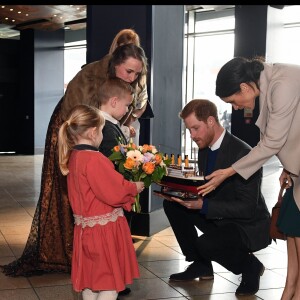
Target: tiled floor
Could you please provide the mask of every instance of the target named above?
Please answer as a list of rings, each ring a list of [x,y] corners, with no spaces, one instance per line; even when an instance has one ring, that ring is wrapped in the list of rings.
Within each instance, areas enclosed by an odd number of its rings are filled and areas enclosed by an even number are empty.
[[[237,299],[234,293],[239,284],[240,276],[235,276],[219,265],[213,262],[215,277],[213,281],[196,281],[181,283],[168,282],[169,275],[183,270],[188,264],[184,259],[171,228],[168,228],[150,237],[135,237],[137,241],[134,245],[135,246],[141,273],[141,278],[137,280],[131,285],[132,293],[127,296],[119,297],[124,300],[163,299],[176,300],[190,299],[199,300],[226,300]],[[34,156],[0,156],[0,264],[8,263],[21,254],[26,242],[39,193],[41,169],[43,155]],[[19,300],[62,300],[81,299],[81,296],[72,291],[69,274],[56,274],[37,276],[26,278],[22,277],[14,278],[7,277],[0,271],[0,299]],[[240,299],[258,299],[275,300],[280,298],[285,281],[287,260],[285,242],[279,240],[277,244],[273,242],[269,247],[256,253],[258,257],[266,267],[265,273],[261,278],[260,289],[254,297],[240,297]],[[263,176],[263,191],[270,210],[276,200],[278,191],[278,179],[279,169],[275,169],[275,173]]]

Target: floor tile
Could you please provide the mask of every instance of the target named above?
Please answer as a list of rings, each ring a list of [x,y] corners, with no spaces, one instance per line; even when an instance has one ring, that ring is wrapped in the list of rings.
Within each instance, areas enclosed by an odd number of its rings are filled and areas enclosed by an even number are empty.
[[[161,299],[159,298],[165,299],[178,297],[182,297],[182,295],[163,280],[158,278],[154,278],[152,279],[139,279],[135,280],[131,286],[132,292],[128,295],[120,297],[120,299],[125,300],[135,300],[156,299]]]
[[[38,300],[42,299],[38,297],[36,293],[33,289],[27,289],[19,288],[21,289],[17,289],[9,290],[11,289],[4,290],[0,290],[0,299],[3,300]]]
[[[82,299],[80,294],[74,292],[71,285],[66,285],[58,286],[52,285],[54,286],[41,287],[35,288],[35,290],[39,298],[39,299],[48,300],[78,300]]]

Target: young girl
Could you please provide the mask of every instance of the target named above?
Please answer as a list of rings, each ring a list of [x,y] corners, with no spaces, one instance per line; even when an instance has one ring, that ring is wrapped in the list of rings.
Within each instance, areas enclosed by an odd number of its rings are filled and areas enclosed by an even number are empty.
[[[133,279],[139,277],[139,270],[128,224],[123,213],[123,209],[130,211],[136,194],[141,192],[144,188],[144,182],[130,182],[124,179],[115,169],[113,163],[98,150],[103,138],[102,131],[105,121],[100,111],[96,108],[85,105],[77,105],[71,111],[68,118],[61,126],[59,132],[59,165],[63,175],[67,175],[68,193],[70,203],[75,219],[71,276],[74,291],[82,291],[83,299],[104,300],[116,300],[119,291],[124,290],[126,284],[132,283]]]

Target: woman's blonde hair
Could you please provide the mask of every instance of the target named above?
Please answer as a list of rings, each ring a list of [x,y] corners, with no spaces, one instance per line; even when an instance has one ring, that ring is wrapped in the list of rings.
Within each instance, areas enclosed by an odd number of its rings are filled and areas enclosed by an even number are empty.
[[[131,43],[137,45],[135,46],[140,46],[140,39],[138,34],[132,29],[123,29],[116,35],[112,42],[109,52],[109,54],[112,54],[116,48],[122,45],[128,44]]]
[[[69,173],[68,164],[72,148],[78,143],[78,137],[86,137],[88,129],[95,127],[98,129],[104,126],[105,120],[99,109],[86,105],[82,104],[76,106],[71,110],[67,119],[61,126],[59,130],[58,139],[59,162],[59,166],[61,171],[63,175],[67,175]]]

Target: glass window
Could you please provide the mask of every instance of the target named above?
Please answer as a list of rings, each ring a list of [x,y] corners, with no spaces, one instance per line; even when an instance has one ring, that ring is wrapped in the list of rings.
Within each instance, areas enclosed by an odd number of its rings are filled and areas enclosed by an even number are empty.
[[[65,44],[64,59],[64,92],[66,89],[68,84],[73,78],[81,69],[81,68],[86,62],[86,42],[87,41],[84,40],[80,41],[67,43]]]
[[[280,56],[277,61],[281,62],[295,64],[300,64],[300,33],[300,5],[291,5],[283,7],[283,27],[284,33],[282,36],[282,41],[280,44]]]
[[[211,11],[191,10],[186,12],[185,36],[184,45],[185,64],[184,67],[184,84],[185,96],[182,104],[183,106],[192,99],[203,98],[213,101],[217,106],[221,123],[226,129],[231,130],[231,120],[232,106],[225,103],[215,95],[215,85],[216,77],[220,68],[229,60],[234,57],[234,32],[235,28],[234,7],[218,11],[212,10]],[[276,62],[280,62],[296,64],[300,64],[300,5],[285,5],[281,13],[282,20],[281,27],[283,34],[279,36],[281,42],[276,45],[279,50],[276,58]],[[188,154],[193,160],[197,159],[196,154],[197,145],[191,139],[189,133],[182,123],[182,154]]]
[[[183,106],[193,99],[207,99],[213,102],[217,105],[221,123],[226,129],[231,130],[231,116],[232,106],[223,102],[220,98],[215,95],[215,83],[217,74],[220,68],[229,60],[234,56],[234,28],[235,24],[234,15],[234,8],[218,11],[209,11],[201,12],[191,11],[187,12],[187,23],[185,27],[185,55],[186,59],[185,72],[185,97]],[[197,158],[198,147],[191,139],[188,130],[183,129],[182,134],[182,154],[188,154],[192,161]],[[181,128],[185,128],[183,123]]]

